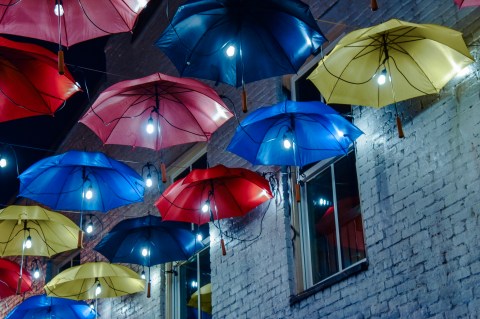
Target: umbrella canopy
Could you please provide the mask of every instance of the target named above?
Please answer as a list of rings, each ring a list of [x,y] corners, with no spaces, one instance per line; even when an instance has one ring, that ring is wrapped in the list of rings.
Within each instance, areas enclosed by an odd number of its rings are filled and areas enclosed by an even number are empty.
[[[141,10],[145,7],[149,0],[63,0],[49,1],[24,0],[20,1],[8,1],[0,7],[0,33],[23,36],[57,43],[58,41],[67,47],[83,41],[116,33],[131,31]]]
[[[61,252],[75,249],[81,247],[81,230],[74,222],[62,214],[54,212],[38,206],[24,206],[12,205],[0,210],[0,256],[43,256],[50,257]],[[31,240],[31,247],[23,246],[29,236]]]
[[[201,311],[210,314],[212,313],[212,292],[211,283],[205,285],[200,288],[200,293]],[[198,298],[199,292],[198,290],[192,294],[188,303],[187,306],[197,308],[198,306]]]
[[[143,291],[145,287],[145,281],[134,271],[122,265],[111,264],[106,262],[91,262],[69,268],[61,272],[45,285],[45,290],[48,296],[53,296],[77,300],[116,297]]]
[[[68,151],[62,154],[45,158],[32,165],[19,176],[20,182],[20,191],[18,196],[26,197],[44,204],[54,209],[61,210],[88,211],[100,211],[104,212],[121,206],[143,201],[144,183],[140,175],[128,166],[107,156],[103,153],[97,152]]]
[[[361,105],[375,107],[382,107],[397,102],[423,95],[437,93],[453,77],[462,69],[473,61],[460,32],[442,26],[430,24],[417,24],[394,19],[372,27],[354,31],[343,37],[329,55],[319,63],[318,67],[308,77],[320,91],[328,103],[335,103]]]
[[[63,76],[58,74],[57,67],[57,56],[50,51],[38,45],[16,42],[0,37],[0,76],[2,80],[0,84],[0,122],[40,115],[53,115],[65,102],[69,97],[80,90],[68,69]]]
[[[233,116],[216,92],[205,84],[192,79],[184,79],[157,73],[146,77],[117,83],[102,92],[99,97],[80,121],[96,133],[104,143],[145,147],[156,150],[179,144],[208,141],[212,133]]]
[[[0,258],[0,299],[2,299],[16,294],[17,291],[18,279],[21,273],[19,264],[13,261],[6,259]],[[31,290],[32,281],[30,273],[24,268],[22,272],[23,276],[19,293],[23,293],[27,291]]]
[[[454,0],[455,4],[460,8],[476,6],[480,6],[480,0]]]
[[[243,216],[257,206],[273,197],[268,181],[256,173],[244,168],[228,168],[222,165],[218,165],[213,168],[192,170],[186,177],[175,182],[167,188],[155,204],[164,220],[181,221],[195,223],[199,225],[207,223],[212,220]],[[210,207],[203,207],[206,203]]]
[[[251,0],[192,0],[179,7],[172,21],[156,43],[169,57],[182,76],[196,77],[225,83],[238,87],[250,82],[276,76],[295,73],[310,55],[314,53],[326,40],[306,4],[299,0],[265,0],[261,1]]]
[[[62,298],[51,297],[44,295],[36,295],[28,298],[18,305],[9,313],[5,319],[28,319],[51,318],[85,319],[91,319],[96,318],[96,313],[85,301],[78,301]]]
[[[262,107],[249,114],[237,128],[234,137],[226,149],[246,159],[253,164],[272,165],[282,165],[301,166],[324,159],[340,155],[346,154],[351,143],[364,133],[344,118],[337,112],[328,106],[318,101],[304,102],[285,101],[268,107]]]
[[[106,257],[112,262],[137,264],[150,267],[151,266],[168,262],[184,260],[188,259],[199,250],[203,248],[203,244],[197,240],[195,236],[190,229],[190,225],[177,222],[164,222],[158,217],[149,215],[147,216],[123,220],[113,227],[111,231],[100,241],[94,249]]]

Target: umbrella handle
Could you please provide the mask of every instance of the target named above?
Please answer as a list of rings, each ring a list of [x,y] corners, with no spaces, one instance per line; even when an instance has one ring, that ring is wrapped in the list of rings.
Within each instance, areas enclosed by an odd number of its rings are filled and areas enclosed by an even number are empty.
[[[149,280],[147,287],[147,298],[150,298],[151,296],[151,283]]]
[[[295,194],[296,202],[299,203],[301,202],[301,196],[300,185],[301,184],[297,183],[295,185]]]
[[[58,52],[58,71],[60,75],[63,75],[65,72],[64,58],[64,54],[63,50],[60,49]]]
[[[248,112],[247,105],[247,94],[245,88],[244,89],[243,87],[241,96],[242,98],[242,109],[243,113],[247,113]]]
[[[376,0],[371,0],[371,4],[370,8],[371,6],[371,11],[377,11],[378,9],[378,5]]]
[[[397,114],[396,118],[396,122],[398,131],[398,134],[399,138],[404,138],[405,136],[403,130],[402,123],[400,118]]]
[[[226,254],[226,250],[225,245],[223,237],[220,241],[222,251],[222,255],[225,256]]]
[[[16,293],[17,295],[21,294],[22,277],[21,275],[18,279],[17,285],[17,289]]]
[[[167,182],[167,180],[166,167],[164,163],[161,163],[160,167],[161,171],[162,182],[165,183]]]
[[[78,248],[83,248],[83,236],[84,234],[82,230],[79,230],[78,237],[77,249]]]

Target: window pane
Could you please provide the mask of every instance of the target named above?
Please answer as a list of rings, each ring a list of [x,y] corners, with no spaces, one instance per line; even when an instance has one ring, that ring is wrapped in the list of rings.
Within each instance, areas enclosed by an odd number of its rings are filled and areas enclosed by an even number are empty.
[[[335,273],[339,270],[338,263],[336,245],[335,216],[333,206],[333,195],[331,173],[331,169],[329,168],[311,180],[306,184],[308,203],[310,243],[311,257],[312,275],[313,283],[316,283],[329,276]]]
[[[343,158],[335,164],[334,168],[335,172],[335,183],[337,199],[337,207],[340,231],[340,237],[342,262],[343,269],[356,262],[365,258],[365,252],[363,228],[360,207],[358,188],[355,166],[355,157],[353,151],[349,155]]]

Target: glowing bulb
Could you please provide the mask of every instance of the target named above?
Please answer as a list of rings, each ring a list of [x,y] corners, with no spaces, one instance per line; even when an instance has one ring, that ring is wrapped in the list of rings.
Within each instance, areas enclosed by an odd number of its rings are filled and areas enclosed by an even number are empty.
[[[193,288],[197,288],[198,286],[198,285],[197,281],[193,280],[191,283],[191,287]]]
[[[85,194],[85,198],[88,200],[92,199],[93,197],[93,191],[91,186],[89,186],[89,187]]]
[[[89,234],[93,232],[93,225],[91,221],[87,224],[86,231],[88,234]]]
[[[100,283],[98,281],[95,291],[95,295],[97,296],[101,294],[102,290]]]
[[[7,166],[7,161],[6,159],[2,157],[1,159],[0,157],[0,167],[3,168]]]
[[[56,16],[63,16],[64,12],[64,10],[62,4],[56,4],[54,8],[54,12]]]
[[[232,45],[228,46],[228,47],[226,51],[227,56],[229,57],[233,57],[235,54],[235,47]]]
[[[202,234],[198,233],[197,236],[197,241],[201,242],[203,239],[203,238]]]
[[[145,182],[147,187],[151,187],[153,184],[153,182],[150,174],[148,174]]]
[[[25,244],[25,248],[30,249],[32,246],[32,239],[30,235],[28,235],[28,237],[26,239]]]
[[[141,278],[145,280],[146,278],[145,271],[142,271],[141,276]]]
[[[40,272],[38,268],[35,268],[34,273],[33,275],[35,279],[38,279],[40,276]]]
[[[149,117],[146,127],[146,130],[148,134],[153,134],[153,133],[155,129],[153,122],[153,119],[150,115],[150,119]]]
[[[203,213],[207,213],[208,212],[210,207],[208,199],[203,205],[201,209]]]
[[[283,147],[286,149],[290,149],[292,147],[292,143],[291,142],[288,138],[284,138],[283,143]]]
[[[93,303],[91,305],[90,303],[90,307],[93,311],[95,307]]]
[[[381,85],[385,84],[386,80],[387,72],[385,68],[384,68],[378,76],[377,81],[378,84]]]
[[[344,137],[344,132],[339,130],[338,129],[337,133],[339,137]]]
[[[144,248],[143,248],[141,253],[143,257],[146,257],[148,254],[148,249]]]

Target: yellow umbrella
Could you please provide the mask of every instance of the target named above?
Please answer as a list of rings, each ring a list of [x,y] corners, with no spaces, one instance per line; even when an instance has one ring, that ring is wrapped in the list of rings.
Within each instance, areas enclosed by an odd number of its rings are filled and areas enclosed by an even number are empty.
[[[145,281],[134,271],[124,266],[105,262],[91,262],[69,268],[60,273],[44,286],[47,296],[51,296],[78,300],[115,297],[138,292],[145,290]]]
[[[211,293],[212,295],[211,283],[201,286],[200,290],[201,298],[200,297],[201,307],[201,311],[205,312],[206,313],[211,314],[212,312]],[[198,290],[192,294],[189,301],[187,305],[191,307],[198,308]]]
[[[354,31],[343,37],[329,55],[322,60],[317,67],[308,77],[320,91],[328,103],[350,104],[377,107],[377,108],[415,97],[439,92],[442,87],[462,69],[473,62],[473,58],[465,44],[460,32],[439,25],[427,24],[417,24],[394,19],[372,27]]]

